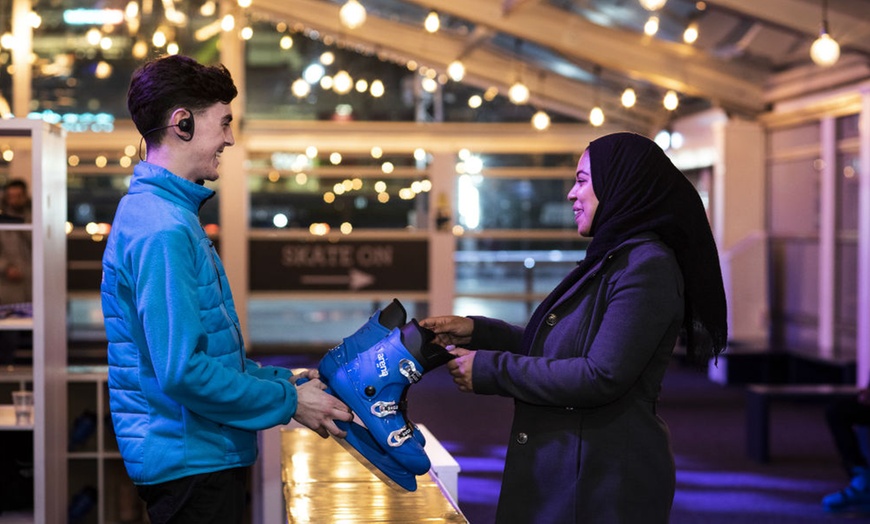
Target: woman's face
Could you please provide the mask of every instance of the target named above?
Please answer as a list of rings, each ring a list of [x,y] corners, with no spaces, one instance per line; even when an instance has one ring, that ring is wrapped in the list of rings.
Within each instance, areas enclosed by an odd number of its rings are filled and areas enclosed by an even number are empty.
[[[592,237],[591,232],[592,224],[599,202],[593,188],[590,166],[589,154],[588,150],[583,153],[579,161],[576,172],[575,183],[568,193],[567,197],[572,203],[574,218],[579,234],[586,237]]]

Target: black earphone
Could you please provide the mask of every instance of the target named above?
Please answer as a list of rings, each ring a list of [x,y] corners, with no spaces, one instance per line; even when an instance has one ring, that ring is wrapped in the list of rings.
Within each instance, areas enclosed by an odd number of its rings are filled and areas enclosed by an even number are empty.
[[[179,139],[187,142],[191,141],[194,135],[195,123],[193,113],[189,110],[185,109],[189,114],[189,116],[183,118],[176,124],[154,128],[144,133],[140,139],[139,150],[139,154],[140,160],[144,160],[141,149],[142,149],[142,142],[144,141],[145,137],[154,132],[166,129],[173,127],[177,127],[181,131],[187,135],[177,135]]]
[[[183,140],[188,141],[192,140],[194,132],[195,125],[194,118],[192,113],[189,114],[191,115],[180,120],[177,125],[178,129],[188,134],[188,137],[179,137]]]

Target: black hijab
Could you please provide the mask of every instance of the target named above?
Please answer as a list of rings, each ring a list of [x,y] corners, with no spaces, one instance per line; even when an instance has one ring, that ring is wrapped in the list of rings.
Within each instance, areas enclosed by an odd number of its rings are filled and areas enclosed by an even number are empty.
[[[609,251],[635,235],[649,231],[654,232],[674,251],[684,279],[685,289],[685,324],[687,351],[690,357],[718,356],[725,348],[727,341],[727,317],[726,302],[718,254],[705,210],[696,189],[652,140],[634,133],[615,133],[591,141],[588,149],[593,189],[599,202],[591,227],[592,240],[587,249],[587,256],[580,264],[580,272],[585,273]],[[698,334],[710,340],[698,340]]]

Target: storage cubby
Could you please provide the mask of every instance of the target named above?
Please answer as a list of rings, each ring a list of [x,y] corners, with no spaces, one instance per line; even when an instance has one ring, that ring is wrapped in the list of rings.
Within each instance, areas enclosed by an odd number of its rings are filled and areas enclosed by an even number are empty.
[[[31,507],[2,512],[0,521],[49,523],[66,522],[68,501],[66,424],[67,420],[66,253],[66,199],[67,165],[65,132],[59,127],[39,120],[15,118],[0,120],[0,143],[14,155],[12,159],[0,166],[6,179],[20,178],[28,182],[31,199],[32,223],[0,223],[0,230],[31,236],[32,298],[32,317],[13,316],[0,320],[0,330],[22,331],[31,342],[30,366],[12,365],[0,367],[0,403],[6,407],[11,403],[11,391],[24,388],[34,391],[33,421],[31,425],[15,425],[14,416],[10,425],[0,425],[2,437],[21,442],[9,445],[22,449],[12,450],[4,447],[3,453],[22,460],[30,459],[22,448],[28,448],[32,454],[31,487],[32,502]]]

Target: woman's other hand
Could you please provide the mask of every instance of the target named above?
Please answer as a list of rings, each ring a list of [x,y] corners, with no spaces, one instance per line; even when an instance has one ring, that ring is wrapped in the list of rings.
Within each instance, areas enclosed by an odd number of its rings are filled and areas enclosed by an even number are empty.
[[[459,390],[465,392],[473,392],[472,379],[472,375],[473,363],[476,352],[463,348],[457,348],[449,347],[450,353],[458,357],[447,362],[447,367],[454,381],[457,385]]]

